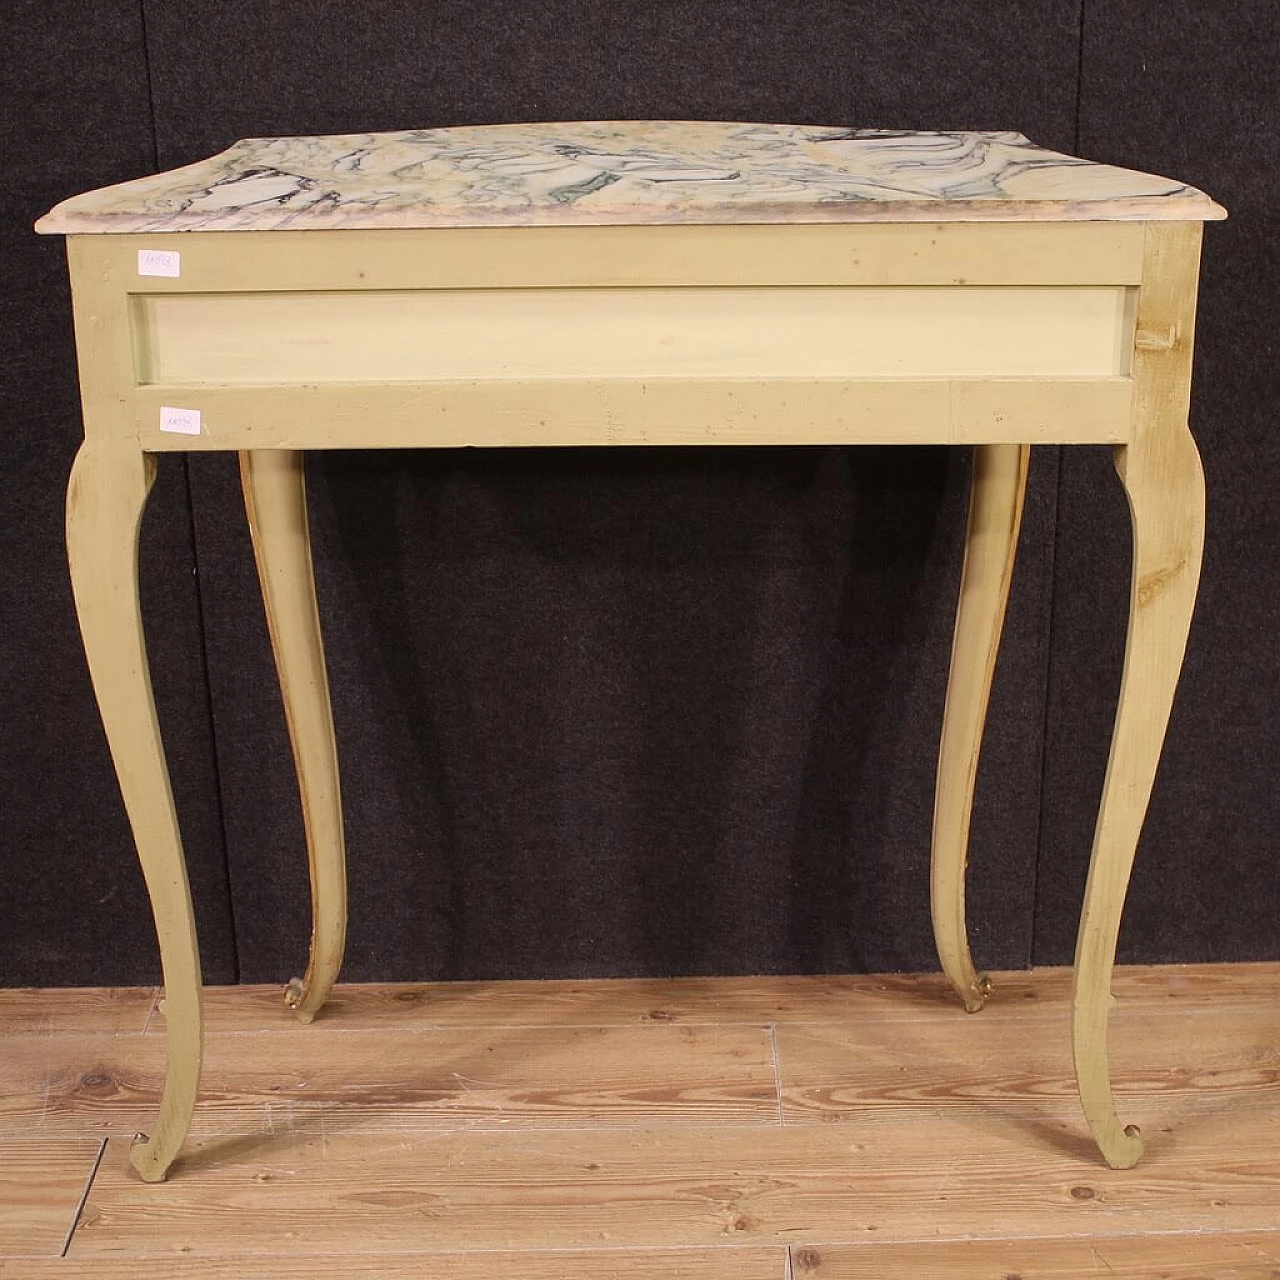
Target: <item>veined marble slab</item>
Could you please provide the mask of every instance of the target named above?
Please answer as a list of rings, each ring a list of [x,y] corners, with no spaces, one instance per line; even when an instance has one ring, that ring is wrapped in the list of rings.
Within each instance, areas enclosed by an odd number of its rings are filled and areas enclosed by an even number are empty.
[[[1173,180],[1050,152],[1014,132],[915,132],[790,125],[658,121],[514,124],[313,137],[254,138],[190,166],[79,195],[59,204],[35,225],[40,233],[97,233],[508,225],[919,221],[1208,220],[1226,215],[1206,194]]]

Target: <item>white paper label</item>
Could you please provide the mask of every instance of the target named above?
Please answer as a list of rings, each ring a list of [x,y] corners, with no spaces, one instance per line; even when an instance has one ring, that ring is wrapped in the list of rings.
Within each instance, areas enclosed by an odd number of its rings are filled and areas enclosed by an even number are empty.
[[[174,251],[139,249],[137,257],[137,270],[139,275],[146,276],[176,278],[180,277],[180,252]]]
[[[196,435],[201,434],[201,410],[163,406],[160,409],[160,431]]]

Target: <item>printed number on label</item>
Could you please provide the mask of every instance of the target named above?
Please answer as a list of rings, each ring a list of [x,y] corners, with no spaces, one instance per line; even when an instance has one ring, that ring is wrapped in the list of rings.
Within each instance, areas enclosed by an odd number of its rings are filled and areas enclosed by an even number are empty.
[[[160,431],[194,435],[201,433],[201,410],[162,406],[160,410]]]
[[[176,278],[180,277],[180,252],[174,251],[140,249],[137,256],[137,270],[139,275],[146,276]]]

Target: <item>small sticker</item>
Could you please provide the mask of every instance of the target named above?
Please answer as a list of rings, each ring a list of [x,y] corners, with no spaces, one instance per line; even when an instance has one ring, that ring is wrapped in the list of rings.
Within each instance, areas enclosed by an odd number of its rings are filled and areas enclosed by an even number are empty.
[[[175,251],[140,249],[137,256],[137,270],[139,275],[143,276],[180,278],[180,253]]]
[[[196,435],[201,434],[201,410],[164,406],[160,407],[160,431]]]

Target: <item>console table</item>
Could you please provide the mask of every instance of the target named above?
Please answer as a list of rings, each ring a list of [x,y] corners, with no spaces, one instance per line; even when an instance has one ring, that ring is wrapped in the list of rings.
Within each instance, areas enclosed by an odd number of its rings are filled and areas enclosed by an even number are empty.
[[[309,852],[314,922],[308,968],[286,995],[306,1023],[323,1004],[342,963],[347,889],[337,759],[311,565],[302,462],[305,449],[481,446],[940,443],[975,446],[971,506],[940,752],[932,859],[932,916],[941,963],[969,1011],[980,1009],[990,985],[972,962],[965,929],[964,877],[974,780],[1021,515],[1030,445],[1112,445],[1133,517],[1133,566],[1125,668],[1080,924],[1073,991],[1074,1058],[1085,1117],[1108,1164],[1128,1168],[1141,1157],[1141,1137],[1116,1116],[1107,1058],[1109,985],[1124,898],[1175,689],[1196,594],[1203,538],[1204,480],[1187,419],[1201,223],[1225,215],[1205,194],[1173,181],[1049,152],[1013,132],[909,132],[753,124],[631,122],[509,125],[329,137],[249,139],[202,163],[75,197],[44,216],[36,230],[67,235],[86,435],[69,482],[66,526],[72,582],[89,668],[155,916],[163,965],[168,1063],[158,1122],[130,1153],[143,1179],[161,1181],[184,1141],[196,1099],[202,1046],[201,973],[186,870],[150,684],[137,592],[137,530],[158,455],[183,450],[236,450],[300,785]]]

